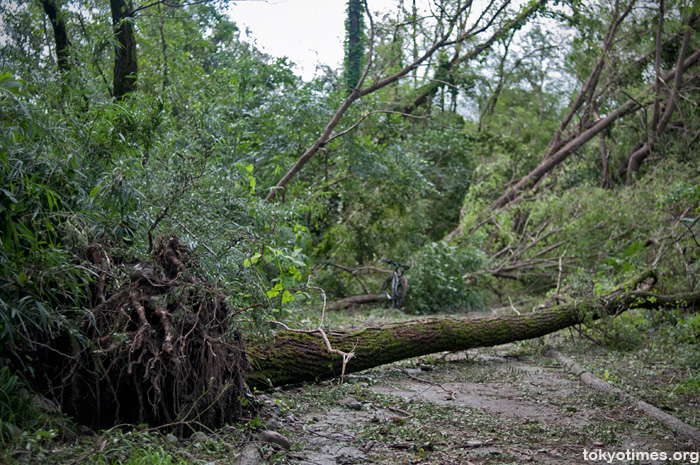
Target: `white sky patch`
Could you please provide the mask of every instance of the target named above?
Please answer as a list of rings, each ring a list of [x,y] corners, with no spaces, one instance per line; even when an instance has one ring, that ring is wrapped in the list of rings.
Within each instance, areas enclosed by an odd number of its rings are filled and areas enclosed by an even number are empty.
[[[239,27],[244,34],[247,27],[251,33],[249,39],[261,51],[277,57],[287,57],[297,65],[296,69],[306,81],[314,77],[317,64],[326,65],[334,69],[341,67],[344,54],[345,23],[347,0],[271,0],[269,1],[239,1],[229,7],[229,16]],[[379,14],[374,11],[386,11],[398,8],[399,0],[368,0],[369,7],[376,19]],[[405,0],[406,6],[411,6],[411,0]]]

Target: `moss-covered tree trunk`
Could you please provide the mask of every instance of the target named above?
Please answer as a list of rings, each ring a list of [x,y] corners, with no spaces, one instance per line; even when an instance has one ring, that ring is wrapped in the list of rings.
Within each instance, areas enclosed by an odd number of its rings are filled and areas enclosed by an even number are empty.
[[[676,305],[700,305],[700,292],[675,296],[661,296],[642,291],[636,291],[579,302],[572,302],[549,309],[532,313],[479,319],[427,319],[340,332],[328,332],[327,336],[333,348],[344,352],[354,352],[354,357],[346,364],[345,373],[355,372],[392,362],[433,353],[499,345],[511,342],[539,337],[607,314],[614,315],[631,308],[658,308]],[[269,348],[248,344],[249,355],[253,364],[253,371],[248,374],[248,383],[254,387],[262,388],[272,385],[281,385],[340,376],[343,363],[342,356],[329,353],[320,333],[284,331],[277,334],[274,345]]]
[[[345,78],[348,94],[353,92],[360,80],[362,72],[362,64],[364,52],[363,30],[364,26],[363,20],[364,8],[362,0],[349,0],[347,10],[346,31],[345,70]]]

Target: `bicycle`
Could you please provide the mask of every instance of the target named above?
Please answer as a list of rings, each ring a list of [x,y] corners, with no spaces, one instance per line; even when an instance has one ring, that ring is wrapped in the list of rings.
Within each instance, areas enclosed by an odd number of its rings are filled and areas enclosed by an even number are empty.
[[[387,278],[384,282],[379,295],[388,299],[384,306],[391,305],[391,308],[400,308],[404,302],[407,294],[408,285],[407,278],[402,275],[411,267],[407,266],[386,258],[382,258],[382,261],[395,267],[391,277]]]

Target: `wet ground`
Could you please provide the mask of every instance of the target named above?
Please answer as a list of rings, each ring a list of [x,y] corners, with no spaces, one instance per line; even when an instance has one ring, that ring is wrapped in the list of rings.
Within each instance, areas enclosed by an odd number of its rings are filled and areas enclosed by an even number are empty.
[[[560,464],[609,463],[605,460],[587,461],[591,452],[668,452],[688,450],[688,446],[661,425],[610,396],[593,392],[553,359],[542,356],[515,355],[521,352],[513,344],[497,348],[470,351],[404,362],[368,371],[348,378],[342,386],[330,383],[311,385],[267,395],[267,403],[277,407],[279,425],[295,444],[287,459],[289,463],[310,464],[492,464],[525,463]],[[678,462],[614,460],[610,463],[686,463]]]

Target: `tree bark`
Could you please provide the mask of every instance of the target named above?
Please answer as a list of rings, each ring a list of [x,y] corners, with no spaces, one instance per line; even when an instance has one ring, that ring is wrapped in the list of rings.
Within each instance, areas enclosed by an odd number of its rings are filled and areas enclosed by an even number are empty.
[[[465,350],[472,348],[492,346],[539,337],[605,315],[614,315],[631,308],[661,308],[677,305],[700,305],[700,292],[671,296],[655,295],[642,290],[625,293],[619,292],[580,302],[572,302],[534,313],[477,319],[458,319],[454,318],[418,320],[382,326],[337,332],[328,332],[327,337],[333,349],[355,354],[345,366],[344,373],[355,372],[397,361],[439,352]],[[343,371],[343,360],[341,356],[329,353],[323,340],[318,333],[283,331],[276,334],[274,345],[266,347],[248,344],[248,351],[253,369],[247,376],[248,385],[260,388],[340,376]]]
[[[58,69],[61,71],[67,71],[70,69],[69,58],[69,50],[70,42],[68,38],[66,23],[63,14],[61,13],[55,0],[41,0],[42,7],[49,18],[52,25],[56,44],[56,52]]]
[[[134,13],[131,0],[110,0],[113,25],[116,40],[113,79],[113,97],[118,100],[122,99],[128,94],[136,91],[138,65],[137,56],[137,47],[135,34],[133,25]]]
[[[349,0],[348,4],[346,26],[346,38],[345,77],[347,90],[348,94],[354,92],[360,80],[362,73],[362,59],[364,54],[363,45],[363,19],[364,9],[362,0]]]
[[[338,310],[356,305],[378,302],[380,298],[380,295],[374,294],[362,294],[348,297],[331,302],[326,306],[330,310]]]

